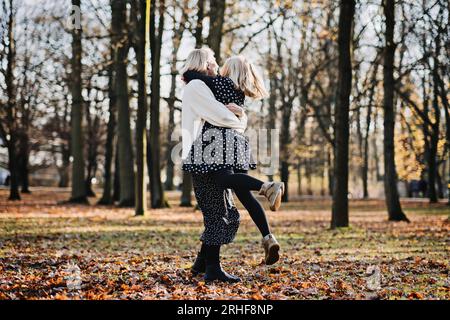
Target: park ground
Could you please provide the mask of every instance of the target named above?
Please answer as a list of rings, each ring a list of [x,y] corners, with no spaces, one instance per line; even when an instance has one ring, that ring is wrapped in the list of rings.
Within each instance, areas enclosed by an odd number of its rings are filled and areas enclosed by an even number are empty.
[[[104,206],[60,205],[60,201],[68,199],[70,193],[56,189],[35,188],[30,195],[23,195],[22,201],[14,202],[7,201],[8,190],[0,189],[0,299],[450,299],[450,236],[449,207],[444,203],[431,205],[421,200],[402,200],[403,207],[411,222],[388,223],[383,200],[351,200],[350,205],[350,227],[339,230],[329,230],[331,203],[329,199],[298,199],[282,206],[282,211],[268,213],[273,230],[281,245],[281,260],[273,266],[264,266],[260,236],[245,210],[240,210],[242,222],[235,242],[222,248],[224,269],[241,277],[243,281],[237,284],[204,283],[201,276],[192,276],[189,269],[199,247],[199,236],[202,230],[202,217],[200,211],[178,206],[179,192],[168,193],[171,208],[152,210],[144,217],[134,217],[134,210]]]

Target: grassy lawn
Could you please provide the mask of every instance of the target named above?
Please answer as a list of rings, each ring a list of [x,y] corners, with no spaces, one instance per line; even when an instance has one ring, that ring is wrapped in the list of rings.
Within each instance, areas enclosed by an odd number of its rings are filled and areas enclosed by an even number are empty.
[[[447,220],[450,210],[444,203],[432,205],[418,201],[402,202],[411,223],[388,223],[383,201],[377,200],[351,200],[350,227],[335,231],[329,230],[330,214],[330,201],[326,199],[296,200],[284,206],[280,212],[268,212],[273,231],[282,245],[281,261],[272,267],[262,264],[263,250],[260,244],[260,236],[245,210],[241,210],[242,223],[235,242],[222,248],[222,261],[224,269],[241,277],[243,281],[237,284],[204,283],[201,276],[192,277],[189,268],[200,245],[199,239],[202,229],[202,217],[200,212],[178,206],[179,193],[170,193],[169,198],[172,208],[149,211],[147,217],[133,217],[134,209],[120,209],[112,207],[58,205],[58,201],[69,198],[68,192],[52,189],[37,189],[18,202],[6,202],[7,190],[0,190],[0,299],[250,299],[450,299],[450,224]],[[71,288],[74,277],[79,286]],[[378,270],[381,279],[377,283]]]

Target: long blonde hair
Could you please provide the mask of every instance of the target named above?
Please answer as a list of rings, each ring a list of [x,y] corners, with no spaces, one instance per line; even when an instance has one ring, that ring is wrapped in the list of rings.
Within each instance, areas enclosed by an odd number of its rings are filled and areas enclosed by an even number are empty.
[[[244,57],[240,55],[238,56],[233,56],[227,59],[224,64],[220,71],[221,75],[225,77],[229,77],[234,83],[237,88],[244,92],[245,95],[251,98],[256,99],[262,99],[268,96],[268,93],[265,88],[262,78],[256,70],[253,64]]]
[[[210,48],[206,47],[201,48],[192,50],[189,54],[184,65],[180,71],[180,74],[183,75],[187,71],[191,70],[196,71],[203,73],[207,73],[208,64],[209,60],[214,59],[214,52]]]

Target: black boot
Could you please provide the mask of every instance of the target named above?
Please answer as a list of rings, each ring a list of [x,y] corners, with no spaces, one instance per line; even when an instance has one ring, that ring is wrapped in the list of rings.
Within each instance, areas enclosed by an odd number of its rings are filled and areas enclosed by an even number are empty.
[[[195,261],[191,268],[191,272],[195,275],[199,274],[200,273],[204,273],[206,268],[206,257],[205,259],[206,251],[205,246],[203,243],[200,250],[198,253]]]
[[[204,273],[206,268],[206,262],[205,257],[201,256],[199,252],[194,263],[191,268],[191,272],[195,275],[199,274],[200,273]]]
[[[218,264],[207,265],[205,274],[204,278],[207,282],[216,280],[233,283],[239,282],[242,280],[238,277],[228,273],[222,269],[222,268],[219,262]]]
[[[204,278],[207,282],[216,280],[233,283],[241,281],[239,277],[232,275],[228,273],[223,270],[220,264],[220,257],[219,259],[220,251],[220,246],[205,246],[206,262],[206,268]]]

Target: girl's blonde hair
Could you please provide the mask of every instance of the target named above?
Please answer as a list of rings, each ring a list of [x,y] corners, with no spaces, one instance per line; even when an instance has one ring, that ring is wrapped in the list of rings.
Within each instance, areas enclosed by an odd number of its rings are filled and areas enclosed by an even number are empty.
[[[245,57],[240,55],[238,56],[233,56],[227,59],[222,67],[220,72],[222,76],[228,77],[233,81],[237,88],[244,92],[245,95],[251,98],[256,99],[262,99],[268,96],[268,93],[265,88],[262,78],[256,70],[253,64],[248,61]]]
[[[203,73],[207,73],[208,62],[214,59],[214,53],[211,49],[207,47],[192,50],[188,56],[184,65],[180,71],[180,74],[183,75],[187,71],[191,70],[196,71]]]

